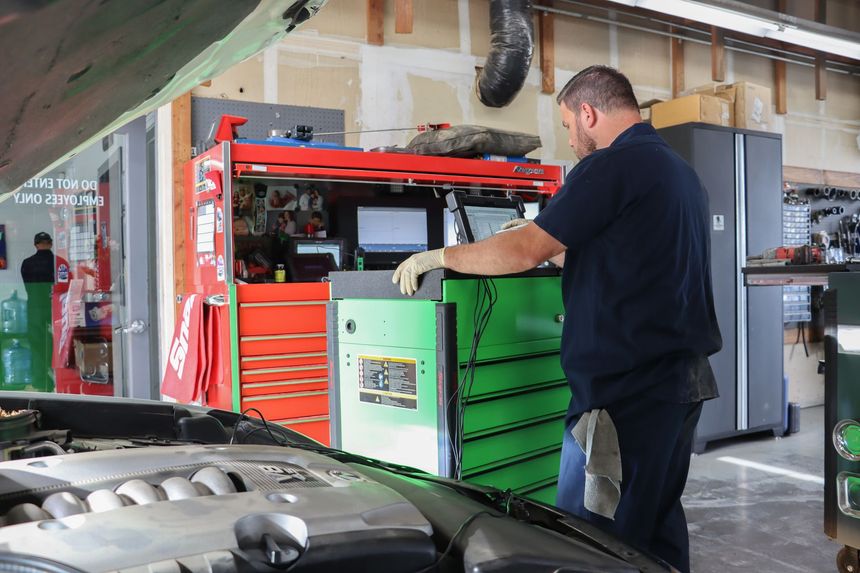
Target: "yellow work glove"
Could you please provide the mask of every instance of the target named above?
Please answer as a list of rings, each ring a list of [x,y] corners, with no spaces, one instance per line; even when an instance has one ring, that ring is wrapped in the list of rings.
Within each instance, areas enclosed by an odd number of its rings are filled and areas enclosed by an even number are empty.
[[[502,225],[500,230],[504,231],[526,225],[531,221],[523,218],[517,218],[511,220],[507,222]]]
[[[392,282],[400,285],[400,290],[402,294],[411,296],[417,291],[419,277],[423,274],[431,270],[445,267],[444,258],[444,248],[424,252],[416,253],[410,257],[398,266],[393,275]]]

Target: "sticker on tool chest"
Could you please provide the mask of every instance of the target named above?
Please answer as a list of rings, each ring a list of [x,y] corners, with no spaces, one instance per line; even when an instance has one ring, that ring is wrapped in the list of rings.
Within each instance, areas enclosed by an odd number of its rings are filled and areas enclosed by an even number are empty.
[[[409,409],[417,409],[416,360],[411,359],[358,355],[359,387],[360,400],[363,402]]]

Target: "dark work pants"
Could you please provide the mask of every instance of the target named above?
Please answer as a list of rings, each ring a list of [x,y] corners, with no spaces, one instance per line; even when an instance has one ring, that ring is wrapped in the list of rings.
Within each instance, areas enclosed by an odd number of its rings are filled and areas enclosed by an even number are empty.
[[[689,544],[686,518],[680,501],[688,474],[694,432],[703,404],[676,404],[638,396],[606,407],[618,432],[622,464],[621,498],[613,521],[584,509],[585,456],[568,429],[564,435],[557,500],[559,507],[583,518],[632,546],[661,558],[684,573],[689,572]]]

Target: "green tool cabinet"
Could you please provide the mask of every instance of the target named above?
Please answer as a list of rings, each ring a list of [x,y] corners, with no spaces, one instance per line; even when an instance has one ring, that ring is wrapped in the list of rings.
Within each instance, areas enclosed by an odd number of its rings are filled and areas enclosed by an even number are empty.
[[[524,275],[493,279],[498,298],[478,348],[470,391],[466,393],[462,428],[452,395],[465,374],[474,334],[474,313],[481,287],[480,279],[440,270],[426,274],[415,297],[404,297],[391,282],[391,271],[375,271],[332,273],[332,302],[328,304],[329,354],[332,385],[330,391],[333,445],[345,450],[418,468],[445,477],[455,477],[454,445],[462,432],[462,479],[507,490],[554,504],[564,420],[571,394],[560,366],[559,351],[563,317],[559,272],[552,270],[536,270]]]

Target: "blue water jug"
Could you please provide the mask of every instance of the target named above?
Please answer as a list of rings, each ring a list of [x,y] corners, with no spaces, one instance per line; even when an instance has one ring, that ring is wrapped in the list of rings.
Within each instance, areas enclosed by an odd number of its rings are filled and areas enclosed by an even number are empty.
[[[12,293],[11,297],[0,302],[0,332],[11,334],[25,333],[27,329],[26,308],[26,302],[18,297],[17,290]]]
[[[3,379],[3,389],[19,389],[32,384],[32,379],[31,368],[32,364],[31,351],[27,348],[23,347],[19,339],[12,339],[2,353]]]

